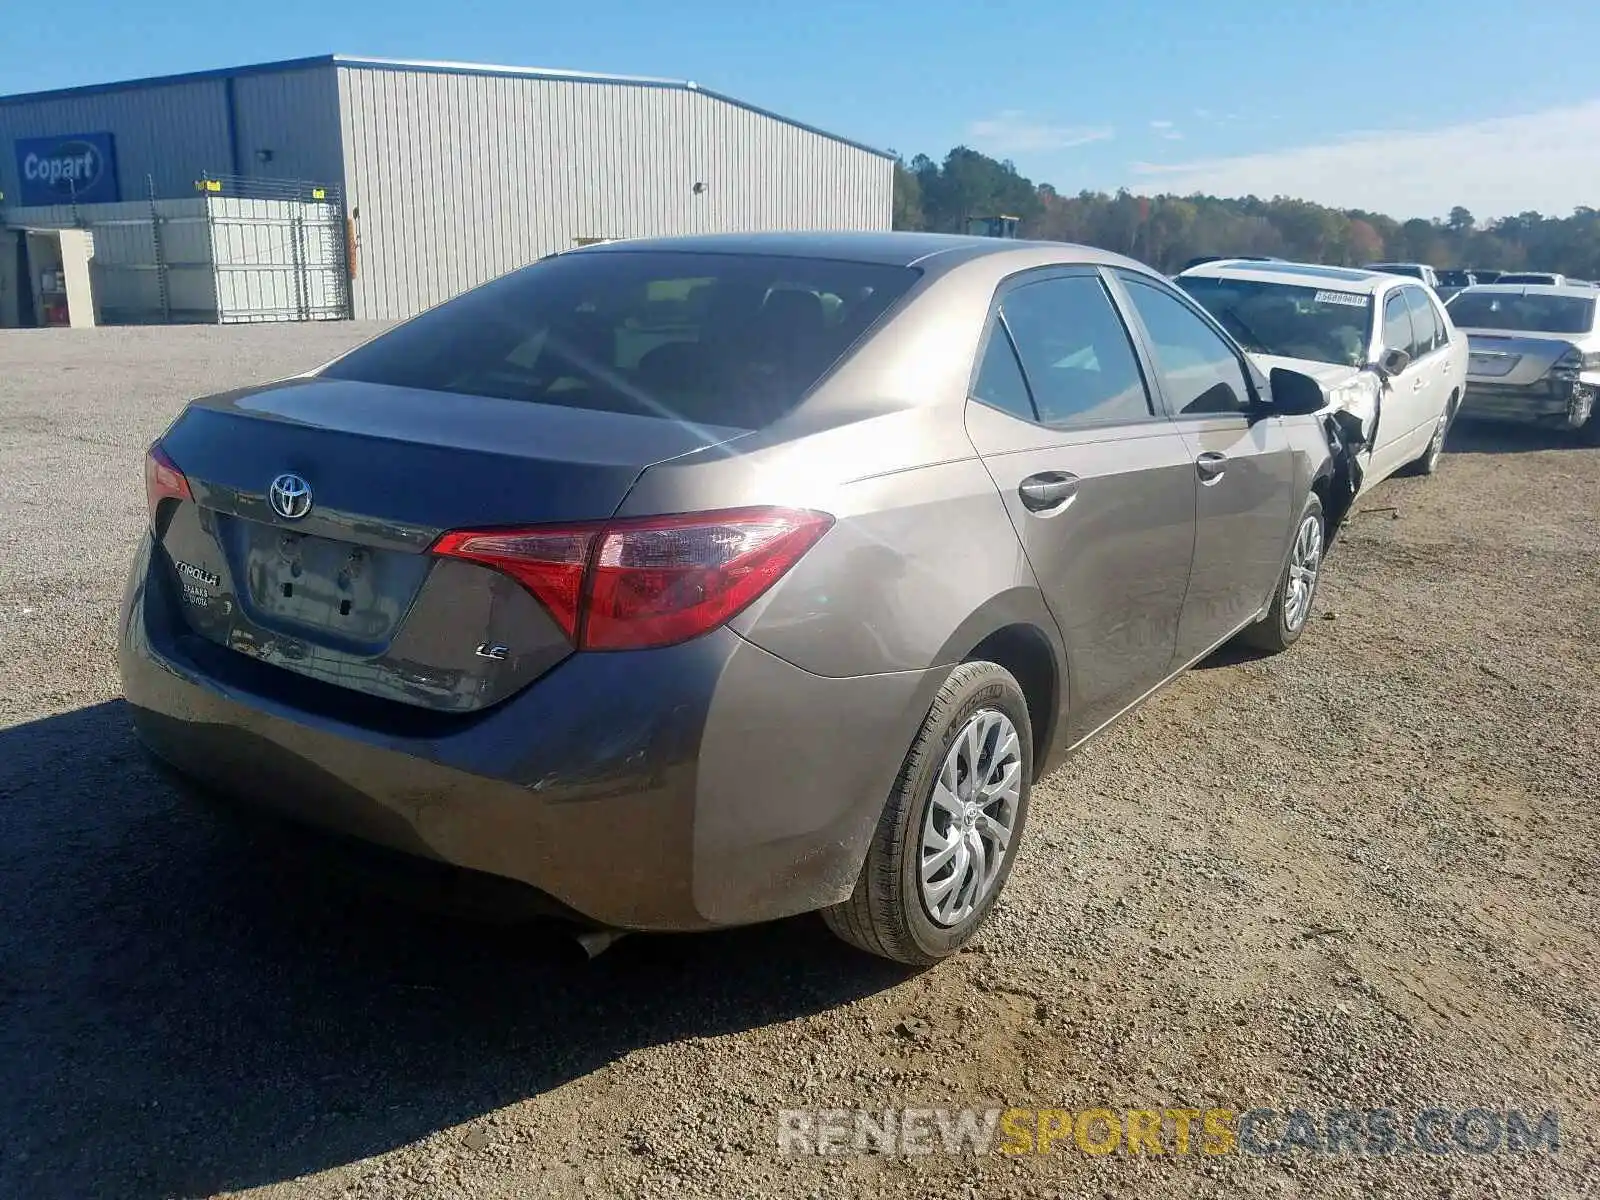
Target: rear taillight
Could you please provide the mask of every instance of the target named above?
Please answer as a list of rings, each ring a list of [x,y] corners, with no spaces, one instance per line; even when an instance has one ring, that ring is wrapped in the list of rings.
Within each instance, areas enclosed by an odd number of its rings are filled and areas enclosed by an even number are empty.
[[[514,531],[459,531],[443,534],[431,548],[434,554],[474,561],[497,569],[517,579],[542,602],[570,639],[576,636],[585,569],[598,529],[592,528],[551,529]]]
[[[1573,378],[1583,371],[1595,369],[1600,366],[1600,353],[1591,352],[1586,354],[1575,346],[1570,346],[1552,365],[1551,372],[1558,376]]]
[[[629,519],[579,526],[517,530],[456,531],[441,536],[431,549],[435,554],[478,562],[512,575],[538,598],[578,648],[608,650],[662,646],[689,640],[729,621],[783,576],[831,526],[834,518],[818,512],[773,508],[750,509]]]
[[[148,514],[153,523],[156,519],[161,502],[168,499],[192,500],[192,493],[186,477],[158,443],[149,448],[145,462],[145,476]]]

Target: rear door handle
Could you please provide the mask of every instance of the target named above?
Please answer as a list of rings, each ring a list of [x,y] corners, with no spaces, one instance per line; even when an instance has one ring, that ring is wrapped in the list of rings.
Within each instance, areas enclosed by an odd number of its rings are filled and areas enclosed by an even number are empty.
[[[1196,460],[1196,472],[1203,483],[1213,483],[1221,479],[1225,471],[1227,460],[1226,456],[1217,452],[1204,452]]]
[[[1076,497],[1079,481],[1078,477],[1070,473],[1051,471],[1035,474],[1025,479],[1019,484],[1018,492],[1023,505],[1032,512],[1048,514],[1065,508]]]

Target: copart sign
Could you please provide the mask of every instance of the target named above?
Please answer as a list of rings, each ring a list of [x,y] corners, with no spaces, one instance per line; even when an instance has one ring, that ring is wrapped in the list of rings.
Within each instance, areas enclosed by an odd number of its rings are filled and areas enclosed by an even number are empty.
[[[20,202],[23,206],[106,202],[120,199],[116,175],[113,134],[103,132],[16,139],[15,148]]]

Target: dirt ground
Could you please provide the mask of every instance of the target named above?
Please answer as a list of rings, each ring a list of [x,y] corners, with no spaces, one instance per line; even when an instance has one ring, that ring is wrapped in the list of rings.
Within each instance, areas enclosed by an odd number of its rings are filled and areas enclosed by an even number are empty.
[[[139,757],[118,695],[113,634],[124,571],[144,515],[140,455],[188,396],[310,367],[372,329],[351,326],[0,332],[0,1195],[152,1197],[250,1193],[264,1197],[817,1196],[1600,1196],[1600,455],[1542,434],[1460,426],[1437,478],[1390,481],[1365,498],[1329,565],[1313,628],[1286,656],[1206,662],[1038,788],[1018,867],[982,943],[935,970],[910,974],[844,950],[810,918],[710,937],[630,937],[590,965],[548,928],[495,925],[397,906],[328,876],[292,842],[218,821],[181,803]],[[1429,1151],[1404,1136],[1390,1155],[1286,1144],[1286,1117],[1232,1152],[1088,1153],[1067,1136],[1047,1154],[780,1154],[781,1111],[906,1109],[1306,1110],[1322,1133],[1330,1110],[1392,1109],[1407,1130],[1425,1110],[1557,1113],[1560,1148]]]

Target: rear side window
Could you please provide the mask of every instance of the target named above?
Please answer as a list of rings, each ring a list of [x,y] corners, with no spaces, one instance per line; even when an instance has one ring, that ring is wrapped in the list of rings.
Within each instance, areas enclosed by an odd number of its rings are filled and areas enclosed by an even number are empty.
[[[1174,412],[1187,416],[1240,413],[1249,409],[1250,393],[1241,361],[1229,343],[1185,304],[1166,292],[1124,272],[1121,276],[1149,335],[1165,392]]]
[[[1028,421],[1038,420],[1013,344],[1003,323],[997,321],[993,326],[972,393],[975,399]]]
[[[1431,304],[1420,288],[1403,288],[1410,314],[1413,333],[1412,356],[1419,358],[1431,352],[1436,346],[1436,323]]]
[[[1412,352],[1414,337],[1408,307],[1400,290],[1390,292],[1385,300],[1383,312],[1383,344],[1385,349]]]
[[[325,377],[643,415],[745,429],[761,428],[787,413],[919,277],[914,269],[879,264],[779,256],[609,250],[556,256],[472,290],[381,336],[327,367]]]
[[[1149,419],[1153,411],[1130,339],[1101,280],[1095,276],[1071,276],[1048,279],[1015,288],[1004,295],[1001,310],[1016,347],[1040,422],[1060,427]]]

